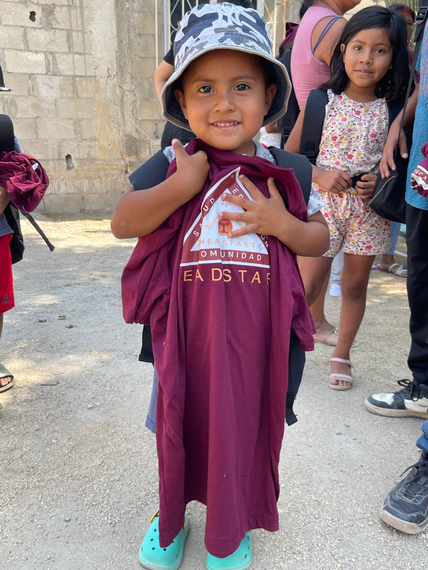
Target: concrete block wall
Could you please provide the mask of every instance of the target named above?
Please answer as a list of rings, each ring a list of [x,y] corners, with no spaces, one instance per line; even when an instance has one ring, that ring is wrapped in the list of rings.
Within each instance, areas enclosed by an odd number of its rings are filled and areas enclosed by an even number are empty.
[[[40,208],[50,212],[67,213],[112,209],[119,196],[129,185],[128,174],[148,158],[157,147],[164,123],[151,79],[155,66],[155,0],[2,0],[0,14],[0,62],[3,68],[6,86],[13,90],[9,93],[0,93],[0,112],[10,115],[13,120],[16,134],[26,152],[38,158],[47,170],[51,183]],[[159,34],[160,47],[163,40]]]

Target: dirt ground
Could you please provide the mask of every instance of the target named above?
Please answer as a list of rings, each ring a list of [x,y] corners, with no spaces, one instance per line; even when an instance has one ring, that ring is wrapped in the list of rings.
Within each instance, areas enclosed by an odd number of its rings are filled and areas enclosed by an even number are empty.
[[[5,315],[4,334],[0,344],[0,359],[16,376],[16,387],[0,396],[1,455],[0,462],[0,566],[9,570],[129,570],[139,568],[138,549],[157,504],[157,465],[154,436],[143,427],[151,390],[152,366],[137,361],[142,327],[126,325],[121,316],[120,274],[133,248],[133,240],[118,242],[110,233],[108,219],[67,219],[36,215],[56,248],[52,254],[27,222],[23,222],[27,248],[25,259],[14,267],[16,308]],[[362,402],[372,392],[396,390],[396,380],[408,376],[406,363],[409,341],[405,279],[372,270],[365,321],[358,335],[360,346],[352,352],[356,381],[352,391],[334,392],[327,387],[328,363],[332,350],[320,344],[308,357],[303,383],[295,405],[299,423],[286,429],[281,460],[280,532],[254,531],[253,570],[427,569],[428,533],[410,537],[384,526],[379,519],[379,509],[385,495],[400,478],[400,474],[419,457],[414,443],[420,432],[420,419],[387,419],[367,413]],[[188,508],[192,528],[186,545],[182,570],[205,568],[204,508],[193,503]],[[340,299],[327,297],[327,315],[337,325]],[[405,252],[402,237],[398,247]]]

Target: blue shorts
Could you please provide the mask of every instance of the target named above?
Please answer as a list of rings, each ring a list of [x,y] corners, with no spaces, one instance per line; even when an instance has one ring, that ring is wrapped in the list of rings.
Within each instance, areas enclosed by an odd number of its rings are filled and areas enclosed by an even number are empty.
[[[148,413],[146,419],[145,426],[153,433],[155,433],[156,409],[158,389],[158,374],[154,366],[154,371],[152,391],[150,400]]]

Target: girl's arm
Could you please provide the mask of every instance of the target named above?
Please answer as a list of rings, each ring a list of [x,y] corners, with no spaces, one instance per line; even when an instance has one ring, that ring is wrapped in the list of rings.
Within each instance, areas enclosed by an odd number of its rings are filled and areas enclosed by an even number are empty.
[[[346,172],[339,170],[333,170],[327,171],[313,165],[312,181],[316,183],[321,188],[326,191],[334,193],[338,193],[346,191],[352,185],[352,178]]]
[[[343,29],[345,27],[347,20],[343,17],[336,20],[330,27],[314,52],[314,56],[320,61],[330,65],[330,61]],[[311,40],[311,48],[312,50],[325,27],[331,19],[331,15],[317,23],[313,30]]]
[[[288,212],[281,196],[272,178],[268,178],[268,187],[271,199],[266,198],[248,178],[240,175],[240,179],[252,196],[253,202],[227,193],[223,194],[222,198],[246,209],[246,212],[238,213],[219,213],[220,218],[244,222],[246,226],[227,235],[232,238],[242,236],[254,232],[264,235],[271,235],[276,237],[298,256],[319,256],[327,251],[329,244],[329,229],[320,211],[308,218],[308,222],[303,222]]]
[[[175,138],[173,145],[177,162],[177,171],[163,182],[152,188],[142,191],[136,191],[132,188],[121,197],[113,213],[111,224],[111,229],[114,236],[119,239],[139,237],[148,235],[160,226],[172,213],[202,190],[209,171],[209,166],[206,154],[200,151],[191,156],[187,154],[182,144]]]
[[[393,157],[398,138],[399,140],[399,148],[401,156],[404,158],[408,158],[408,152],[405,134],[404,135],[403,129],[399,134],[399,129],[402,115],[402,111],[396,118],[392,124],[389,131],[382,158],[380,164],[380,171],[382,178],[388,177],[390,173],[389,167],[395,172],[396,167]],[[419,93],[419,85],[418,83],[413,93],[409,98],[403,122],[403,128],[406,128],[414,119]]]
[[[325,171],[314,165],[312,165],[313,171],[312,180],[325,190],[334,193],[344,192],[352,183],[351,177],[346,173],[339,170]],[[297,120],[284,149],[289,152],[300,154],[300,142],[304,117],[305,111],[305,106],[301,110]]]

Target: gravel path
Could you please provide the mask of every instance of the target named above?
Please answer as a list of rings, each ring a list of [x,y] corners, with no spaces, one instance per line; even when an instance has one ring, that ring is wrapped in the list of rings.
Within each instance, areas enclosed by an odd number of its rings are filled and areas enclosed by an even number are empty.
[[[108,219],[62,219],[37,216],[56,248],[52,255],[28,223],[23,222],[27,248],[25,259],[14,268],[17,307],[5,316],[4,334],[0,346],[1,361],[16,374],[16,387],[0,396],[1,455],[0,466],[0,567],[10,570],[138,570],[138,550],[152,513],[157,509],[157,465],[154,436],[143,427],[151,390],[152,366],[138,363],[141,327],[125,325],[121,318],[120,274],[132,250],[133,241],[119,242],[110,235]],[[335,392],[327,388],[329,348],[320,344],[309,356],[303,383],[295,406],[300,422],[285,431],[281,465],[280,532],[254,531],[253,570],[328,570],[341,569],[416,570],[428,568],[428,533],[407,537],[381,524],[378,515],[380,504],[403,470],[418,459],[414,443],[420,432],[420,419],[384,419],[365,412],[363,398],[375,391],[395,390],[395,380],[407,377],[408,313],[404,279],[373,270],[369,290],[366,318],[358,335],[361,344],[353,353],[356,381],[351,392]],[[183,570],[204,569],[206,553],[203,545],[204,507],[193,502],[188,508],[192,528],[186,546]],[[340,299],[327,298],[327,313],[337,325]]]

